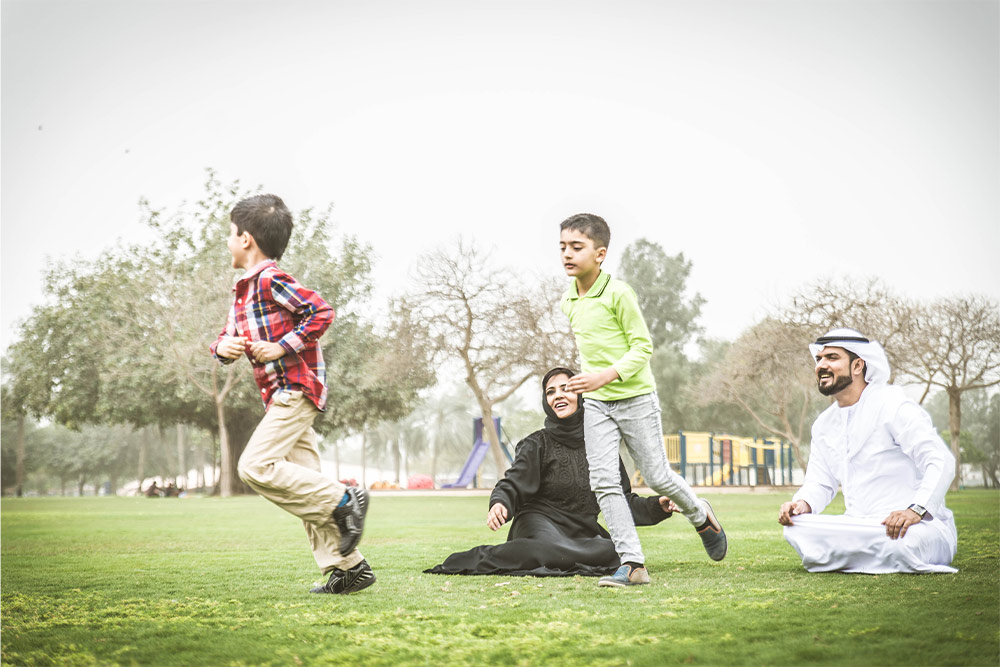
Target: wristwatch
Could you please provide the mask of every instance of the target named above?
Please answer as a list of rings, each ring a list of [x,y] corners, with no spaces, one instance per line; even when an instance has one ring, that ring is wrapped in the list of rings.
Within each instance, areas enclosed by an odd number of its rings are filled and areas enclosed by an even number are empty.
[[[911,504],[907,509],[911,510],[917,514],[922,520],[927,512],[927,510],[923,506],[916,504]]]

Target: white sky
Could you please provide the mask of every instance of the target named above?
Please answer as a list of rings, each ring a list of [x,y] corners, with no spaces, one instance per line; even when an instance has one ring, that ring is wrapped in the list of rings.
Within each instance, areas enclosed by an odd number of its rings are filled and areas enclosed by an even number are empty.
[[[2,348],[13,341],[14,323],[41,300],[41,271],[47,257],[94,256],[116,238],[140,239],[138,198],[168,209],[200,195],[206,169],[282,196],[293,210],[333,203],[337,225],[373,244],[380,258],[374,275],[383,295],[402,283],[417,256],[461,233],[496,247],[498,262],[522,271],[561,272],[557,255],[558,221],[581,210],[602,214],[611,224],[610,272],[628,241],[644,236],[694,261],[691,287],[707,299],[702,320],[710,336],[733,338],[769,305],[813,278],[852,273],[881,276],[892,286],[919,298],[969,291],[1000,297],[1000,45],[997,1],[771,1],[446,2],[2,0]]]

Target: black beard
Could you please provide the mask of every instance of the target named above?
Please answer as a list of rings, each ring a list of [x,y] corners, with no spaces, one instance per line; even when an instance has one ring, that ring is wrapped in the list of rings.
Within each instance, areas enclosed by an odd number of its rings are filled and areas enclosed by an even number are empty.
[[[831,396],[841,391],[851,385],[852,381],[850,376],[844,375],[846,376],[835,376],[835,380],[834,383],[824,388],[820,383],[819,377],[817,379],[817,387],[820,393],[825,396]]]

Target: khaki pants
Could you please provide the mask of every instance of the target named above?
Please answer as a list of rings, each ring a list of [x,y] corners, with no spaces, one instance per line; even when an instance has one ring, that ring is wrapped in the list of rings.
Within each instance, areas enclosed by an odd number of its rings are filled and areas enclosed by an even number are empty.
[[[340,533],[331,516],[345,493],[344,485],[321,474],[319,454],[312,425],[318,411],[311,401],[298,391],[281,391],[275,397],[270,408],[252,435],[238,463],[239,477],[260,495],[302,520],[317,564],[325,574],[336,568],[347,570],[357,564],[364,558],[356,549],[346,556],[339,553]]]

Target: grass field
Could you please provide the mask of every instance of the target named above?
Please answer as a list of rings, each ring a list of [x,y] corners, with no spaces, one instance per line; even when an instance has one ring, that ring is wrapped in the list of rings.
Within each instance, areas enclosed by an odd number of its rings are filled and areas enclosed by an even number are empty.
[[[590,578],[444,577],[420,573],[453,551],[505,538],[507,532],[490,533],[484,526],[487,498],[447,496],[376,496],[361,547],[379,578],[373,587],[352,596],[316,596],[306,591],[319,578],[299,522],[259,498],[209,499],[84,498],[3,500],[0,620],[4,665],[97,665],[510,664],[662,665],[670,663],[780,665],[811,663],[873,665],[997,665],[1000,660],[1000,495],[994,491],[969,490],[949,495],[948,503],[958,517],[958,575],[812,575],[805,573],[774,520],[785,493],[702,494],[711,500],[730,537],[730,553],[722,563],[709,562],[689,524],[680,517],[640,531],[654,583],[632,589],[599,589]]]

